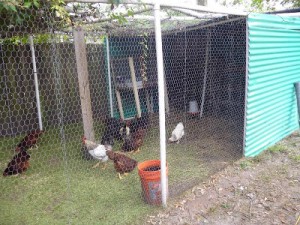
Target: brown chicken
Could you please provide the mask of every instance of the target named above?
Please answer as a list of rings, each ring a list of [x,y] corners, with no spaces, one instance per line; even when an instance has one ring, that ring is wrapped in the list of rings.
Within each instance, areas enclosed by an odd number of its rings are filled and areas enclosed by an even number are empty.
[[[134,170],[137,165],[138,162],[136,160],[132,159],[125,155],[120,153],[114,152],[110,150],[109,149],[106,153],[110,159],[114,161],[114,166],[115,168],[118,173],[119,179],[122,179],[121,174],[128,175],[126,174]]]
[[[39,138],[44,132],[43,130],[35,130],[31,132],[21,140],[19,144],[17,145],[16,152],[20,152],[21,151],[26,150],[35,146],[36,145]]]
[[[126,152],[131,152],[133,151],[135,153],[140,151],[140,147],[143,145],[143,141],[145,136],[146,135],[149,123],[149,115],[146,113],[142,113],[142,115],[140,118],[136,118],[131,121],[127,121],[127,125],[129,128],[129,133],[123,137],[124,142],[122,146],[121,151]]]
[[[3,175],[4,176],[8,176],[13,175],[20,174],[27,170],[29,167],[29,162],[30,156],[27,152],[26,150],[23,150],[21,151],[13,157],[13,158],[8,164],[6,169],[4,170]]]
[[[136,153],[140,151],[140,147],[142,146],[144,137],[146,133],[146,130],[142,129],[138,129],[136,132],[132,133],[128,134],[130,135],[125,136],[123,145],[122,146],[121,151],[126,152],[132,152]]]

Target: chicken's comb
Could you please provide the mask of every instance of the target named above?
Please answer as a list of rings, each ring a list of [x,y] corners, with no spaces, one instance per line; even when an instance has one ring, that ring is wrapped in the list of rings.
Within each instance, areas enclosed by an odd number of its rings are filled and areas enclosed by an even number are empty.
[[[82,142],[85,144],[86,137],[84,136],[82,136]]]

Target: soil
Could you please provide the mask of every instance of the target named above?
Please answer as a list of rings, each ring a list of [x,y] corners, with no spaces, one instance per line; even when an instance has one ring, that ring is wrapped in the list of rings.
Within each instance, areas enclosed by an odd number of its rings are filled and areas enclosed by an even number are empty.
[[[143,170],[145,171],[159,171],[160,170],[160,166],[151,166],[153,167],[148,167]]]
[[[147,216],[145,224],[214,224],[230,225],[239,224],[247,225],[258,224],[279,224],[300,225],[300,134],[296,132],[265,152],[256,157],[252,158],[238,160],[221,171],[213,175],[206,181],[193,188],[177,199],[169,201],[167,208],[158,214]]]

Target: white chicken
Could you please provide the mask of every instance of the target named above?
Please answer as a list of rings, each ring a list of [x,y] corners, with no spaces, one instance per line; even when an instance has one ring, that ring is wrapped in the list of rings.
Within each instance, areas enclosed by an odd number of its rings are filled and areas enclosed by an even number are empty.
[[[108,157],[106,153],[107,150],[112,150],[112,146],[110,145],[104,145],[98,144],[86,139],[87,138],[83,138],[83,141],[88,151],[88,153],[95,159],[100,161],[95,165],[91,168],[95,168],[99,166],[101,162],[104,163],[103,169],[107,168],[106,167],[106,162],[108,161]]]
[[[180,124],[179,122],[173,131],[172,130],[172,135],[169,139],[169,142],[176,142],[178,144],[180,140],[184,135],[184,127],[182,122],[180,122]]]

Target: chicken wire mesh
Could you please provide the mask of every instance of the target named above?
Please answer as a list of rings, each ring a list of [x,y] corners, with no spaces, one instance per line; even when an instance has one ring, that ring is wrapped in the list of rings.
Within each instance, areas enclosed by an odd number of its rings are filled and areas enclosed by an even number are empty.
[[[0,222],[4,224],[66,224],[123,224],[130,223],[146,215],[150,208],[149,204],[157,204],[160,200],[160,184],[157,175],[159,164],[151,160],[159,160],[159,141],[158,96],[155,40],[153,24],[148,21],[140,23],[138,29],[127,26],[104,24],[70,32],[61,30],[49,19],[45,26],[37,27],[33,24],[26,24],[24,30],[17,27],[6,30],[2,27],[0,48],[1,60],[1,96],[0,100],[1,118],[0,128],[1,167],[4,176],[0,178],[2,193],[1,197]],[[232,16],[216,17],[212,14],[204,14],[205,20],[162,20],[163,33],[162,40],[164,60],[167,140],[167,161],[169,196],[173,198],[241,156],[243,152],[244,102],[246,63],[246,19]],[[34,45],[30,46],[29,35],[33,35]],[[38,90],[35,82],[34,75],[38,77]],[[11,21],[3,20],[8,27]],[[40,123],[37,109],[40,106]],[[147,174],[147,170],[152,175],[153,181]],[[76,41],[84,45],[76,47]],[[38,133],[42,126],[43,134]],[[17,177],[11,175],[22,174]]]

